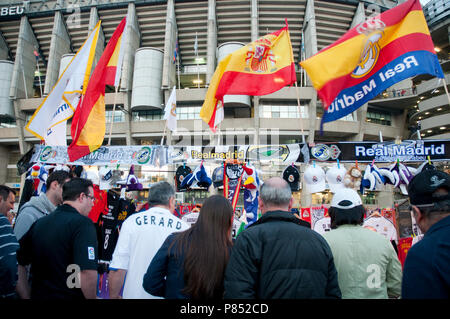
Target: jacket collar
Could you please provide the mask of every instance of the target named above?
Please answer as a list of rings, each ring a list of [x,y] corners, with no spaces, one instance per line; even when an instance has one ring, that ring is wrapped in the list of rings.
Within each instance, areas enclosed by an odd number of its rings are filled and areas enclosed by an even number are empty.
[[[425,235],[428,235],[433,232],[437,231],[442,228],[450,226],[450,216],[448,216],[444,218],[432,225],[429,229]]]
[[[248,227],[248,228],[260,224],[273,221],[281,221],[292,222],[300,225],[300,220],[296,217],[290,212],[286,211],[276,210],[278,211],[269,211],[262,215],[262,217]]]

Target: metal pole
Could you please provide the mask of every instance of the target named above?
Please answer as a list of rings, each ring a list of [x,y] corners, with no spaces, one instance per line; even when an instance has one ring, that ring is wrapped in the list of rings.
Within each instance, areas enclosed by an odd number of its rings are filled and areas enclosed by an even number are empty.
[[[116,86],[115,89],[114,101],[112,115],[110,126],[110,131],[109,133],[108,144],[106,145],[110,146],[112,133],[113,126],[114,120],[114,116],[116,105],[116,101],[118,90],[118,86]]]

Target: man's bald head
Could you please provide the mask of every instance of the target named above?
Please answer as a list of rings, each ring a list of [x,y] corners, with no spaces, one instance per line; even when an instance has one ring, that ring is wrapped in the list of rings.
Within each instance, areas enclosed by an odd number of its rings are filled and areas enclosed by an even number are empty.
[[[276,209],[285,210],[289,210],[292,203],[292,194],[291,189],[288,183],[283,179],[279,177],[272,177],[264,182],[260,189],[260,199],[262,202],[262,206],[266,207],[267,210]]]

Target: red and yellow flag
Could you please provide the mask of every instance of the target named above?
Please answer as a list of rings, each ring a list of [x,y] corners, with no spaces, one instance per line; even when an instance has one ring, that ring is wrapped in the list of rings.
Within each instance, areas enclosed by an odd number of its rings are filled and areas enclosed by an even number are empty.
[[[290,85],[296,81],[295,69],[292,49],[287,22],[286,26],[274,33],[268,34],[257,40],[239,49],[225,57],[218,65],[212,78],[199,116],[207,123],[214,132],[218,122],[216,119],[216,112],[223,104],[223,98],[226,94],[259,96],[269,94],[279,90],[286,85]]]
[[[319,96],[323,102],[325,110],[322,123],[334,121],[354,111],[394,84],[403,80],[419,74],[428,74],[441,78],[445,77],[442,72],[419,0],[409,0],[376,16],[370,18],[350,30],[334,43],[320,51],[315,55],[300,63],[307,72]]]
[[[89,81],[84,98],[76,110],[73,117],[71,128],[72,142],[68,149],[68,153],[70,161],[75,161],[97,149],[102,145],[106,129],[105,116],[105,85],[118,85],[118,77],[121,67],[121,48],[123,40],[122,36],[124,32],[126,24],[126,18],[123,18],[108,43]]]

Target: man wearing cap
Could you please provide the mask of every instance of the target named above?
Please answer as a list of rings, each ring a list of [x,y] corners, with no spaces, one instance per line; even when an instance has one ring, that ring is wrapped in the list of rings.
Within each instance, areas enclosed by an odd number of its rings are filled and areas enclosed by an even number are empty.
[[[401,265],[392,244],[382,235],[363,227],[364,208],[360,197],[354,189],[338,189],[332,199],[329,211],[331,222],[331,231],[323,235],[330,246],[334,257],[335,264],[338,274],[338,279],[343,299],[385,299],[389,297],[399,297],[401,290]]]
[[[259,206],[263,216],[238,235],[226,269],[224,282],[225,292],[224,297],[235,299],[271,299],[340,298],[341,294],[338,283],[336,270],[330,248],[322,236],[309,228],[301,226],[298,218],[290,212],[293,202],[291,190],[287,182],[279,176],[266,180],[260,189]]]
[[[418,174],[413,178],[408,186],[408,192],[414,216],[419,227],[425,235],[422,240],[412,246],[408,252],[404,265],[402,289],[402,298],[407,299],[449,299],[450,293],[450,175],[438,170],[426,170]]]

